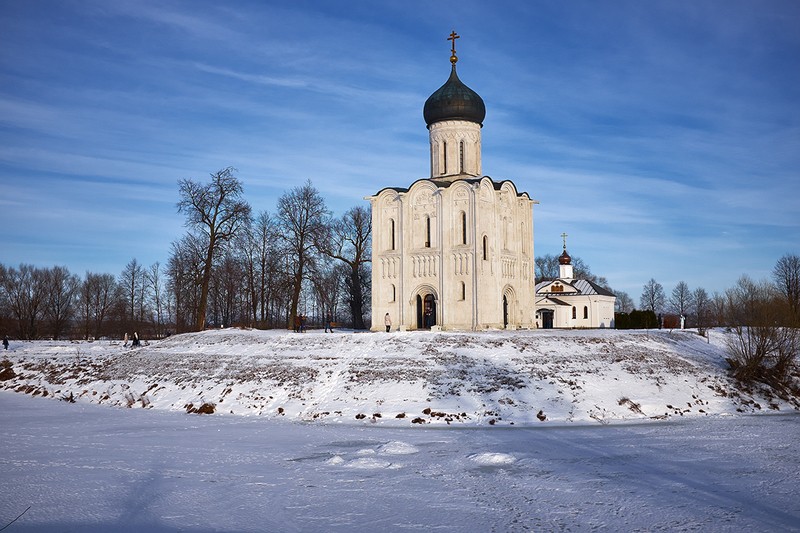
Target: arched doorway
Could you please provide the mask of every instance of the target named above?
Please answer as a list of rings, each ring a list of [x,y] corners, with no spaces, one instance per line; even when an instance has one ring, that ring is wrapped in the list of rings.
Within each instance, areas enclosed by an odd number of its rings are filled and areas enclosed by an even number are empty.
[[[437,324],[436,301],[434,295],[429,293],[424,296],[418,294],[416,299],[417,315],[417,329],[428,329]]]
[[[541,312],[542,320],[542,329],[552,329],[554,326],[554,310],[543,309]]]
[[[516,295],[514,288],[510,285],[506,285],[502,292],[502,318],[503,328],[506,329],[510,327],[518,327],[520,323],[520,319]]]

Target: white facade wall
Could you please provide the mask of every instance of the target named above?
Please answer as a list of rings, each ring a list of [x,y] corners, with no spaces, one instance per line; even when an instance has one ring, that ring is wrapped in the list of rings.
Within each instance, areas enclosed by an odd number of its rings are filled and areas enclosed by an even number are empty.
[[[372,316],[373,330],[383,330],[384,314],[389,312],[394,328],[415,329],[429,325],[419,315],[427,297],[435,309],[432,320],[438,328],[454,330],[477,330],[493,328],[528,328],[533,326],[534,279],[533,202],[526,193],[520,194],[509,180],[498,184],[486,177],[477,180],[465,175],[449,180],[418,180],[408,190],[386,189],[371,197],[373,233]]]

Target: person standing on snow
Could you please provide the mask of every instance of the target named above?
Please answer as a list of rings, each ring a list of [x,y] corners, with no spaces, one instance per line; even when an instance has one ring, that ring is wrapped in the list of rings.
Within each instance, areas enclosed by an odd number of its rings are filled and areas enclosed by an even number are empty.
[[[326,319],[325,324],[325,332],[328,332],[329,328],[331,333],[333,333],[332,320],[332,316],[330,312],[329,312]]]
[[[7,335],[3,337],[3,344],[4,350],[8,350],[9,345],[9,341]]]
[[[392,322],[389,314],[388,311],[385,315],[384,320],[386,328],[386,332],[389,333],[391,328]]]

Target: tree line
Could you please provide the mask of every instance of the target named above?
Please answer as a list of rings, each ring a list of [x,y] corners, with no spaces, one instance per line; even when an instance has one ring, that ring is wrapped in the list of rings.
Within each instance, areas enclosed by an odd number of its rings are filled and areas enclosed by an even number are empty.
[[[287,327],[302,313],[313,323],[328,319],[362,330],[369,312],[371,219],[368,208],[354,207],[338,218],[331,215],[320,192],[309,181],[281,195],[274,213],[263,211],[254,216],[233,168],[226,168],[212,174],[208,183],[189,179],[178,181],[179,199],[176,209],[186,217],[187,232],[172,243],[167,263],[143,266],[134,257],[119,275],[87,272],[82,278],[62,266],[43,268],[23,264],[16,268],[0,264],[0,329],[22,339],[53,338],[117,338],[137,331],[141,337],[158,338],[172,333],[235,325],[264,328]]]
[[[756,281],[744,274],[734,286],[720,293],[715,292],[711,295],[703,288],[691,289],[685,281],[679,281],[667,296],[663,286],[652,277],[643,287],[640,299],[640,309],[651,312],[660,318],[660,325],[667,327],[677,327],[680,317],[684,318],[685,326],[703,329],[709,327],[730,326],[736,323],[745,325],[761,316],[770,316],[769,320],[781,326],[794,327],[800,326],[800,257],[794,254],[786,254],[777,261],[772,272],[771,279]],[[757,293],[771,311],[767,314],[765,309],[751,307],[751,303]],[[749,312],[743,314],[741,306],[749,306]],[[626,294],[627,305],[632,305]],[[622,312],[631,311],[620,308]]]

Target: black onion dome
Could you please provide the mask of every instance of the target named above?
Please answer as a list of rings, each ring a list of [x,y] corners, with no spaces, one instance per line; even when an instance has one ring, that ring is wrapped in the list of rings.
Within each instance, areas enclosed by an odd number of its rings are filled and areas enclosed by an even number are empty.
[[[457,76],[455,65],[453,63],[450,78],[425,101],[423,113],[427,126],[437,122],[448,120],[464,120],[477,123],[481,125],[485,117],[485,105],[481,97],[474,91],[465,85]]]

